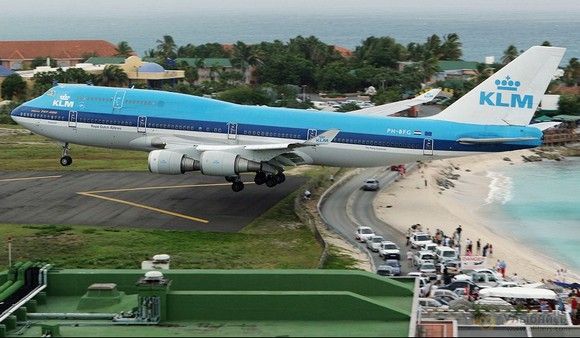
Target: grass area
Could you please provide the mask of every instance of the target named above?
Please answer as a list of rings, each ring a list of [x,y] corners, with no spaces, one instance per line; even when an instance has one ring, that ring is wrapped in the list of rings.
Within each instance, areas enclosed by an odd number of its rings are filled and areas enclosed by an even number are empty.
[[[342,253],[337,247],[330,245],[329,252],[326,260],[324,264],[323,269],[347,269],[351,270],[355,268],[357,261],[351,256],[347,254]]]
[[[263,269],[286,268],[316,268],[322,250],[309,229],[300,223],[293,210],[294,193],[283,200],[249,225],[241,233],[223,233],[90,227],[85,226],[47,225],[22,225],[0,224],[0,271],[7,267],[7,238],[12,237],[12,260],[43,260],[63,268],[138,268],[141,261],[159,253],[166,253],[172,255],[172,268],[232,269],[236,268]]]
[[[64,170],[68,171],[83,170],[111,170],[134,171],[147,171],[147,152],[142,152],[71,145],[71,154],[74,160],[73,166],[67,167],[62,167],[59,162],[62,149],[58,143],[47,138],[27,132],[19,126],[9,125],[0,125],[0,129],[8,129],[12,132],[0,132],[0,170]]]

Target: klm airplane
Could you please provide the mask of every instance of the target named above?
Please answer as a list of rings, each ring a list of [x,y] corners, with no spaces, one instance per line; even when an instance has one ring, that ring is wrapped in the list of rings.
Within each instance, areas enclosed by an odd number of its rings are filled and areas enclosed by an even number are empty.
[[[72,163],[68,144],[75,144],[147,151],[149,171],[160,174],[181,174],[192,171],[201,171],[204,175],[223,176],[231,183],[234,191],[241,191],[244,186],[239,174],[249,172],[255,173],[254,183],[271,187],[284,182],[284,167],[308,164],[347,167],[376,167],[429,159],[455,157],[536,147],[542,143],[542,130],[554,124],[528,125],[565,52],[563,48],[535,46],[530,49],[437,115],[427,118],[388,117],[394,112],[431,99],[433,92],[413,99],[347,113],[317,112],[303,110],[240,105],[169,92],[63,84],[54,87],[42,95],[21,105],[11,113],[12,118],[19,124],[35,133],[60,141],[63,145],[61,164],[66,167]]]

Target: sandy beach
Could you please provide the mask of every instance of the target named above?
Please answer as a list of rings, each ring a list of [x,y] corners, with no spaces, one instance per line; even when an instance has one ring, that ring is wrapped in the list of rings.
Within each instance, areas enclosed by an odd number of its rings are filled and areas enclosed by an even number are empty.
[[[512,237],[507,233],[491,226],[489,219],[482,210],[489,196],[491,178],[487,176],[489,171],[504,166],[517,165],[523,163],[522,155],[534,155],[528,150],[481,155],[443,160],[438,160],[427,163],[381,192],[374,203],[377,216],[387,223],[404,232],[413,224],[419,223],[433,235],[438,228],[448,235],[452,235],[458,225],[462,224],[462,248],[469,237],[473,242],[475,251],[475,241],[481,239],[482,246],[490,242],[493,246],[493,254],[487,260],[488,267],[494,267],[498,259],[503,259],[507,264],[507,274],[512,277],[515,272],[521,278],[531,281],[554,279],[558,268],[568,268],[560,263]],[[455,186],[445,190],[437,184],[437,179],[442,177],[442,170],[460,175],[457,180],[450,180]],[[568,269],[569,276],[578,274]],[[512,161],[504,161],[505,157],[509,157]]]

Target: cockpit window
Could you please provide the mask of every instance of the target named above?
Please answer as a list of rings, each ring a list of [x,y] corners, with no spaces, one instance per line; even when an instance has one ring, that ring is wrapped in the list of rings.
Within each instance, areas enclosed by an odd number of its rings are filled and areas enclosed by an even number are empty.
[[[55,96],[55,92],[54,88],[49,89],[48,91],[46,91],[44,95],[49,96]]]

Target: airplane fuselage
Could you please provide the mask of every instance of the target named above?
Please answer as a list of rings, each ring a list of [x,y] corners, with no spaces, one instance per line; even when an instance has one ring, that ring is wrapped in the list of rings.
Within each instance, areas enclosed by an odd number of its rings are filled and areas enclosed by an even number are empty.
[[[16,122],[36,133],[62,142],[102,147],[150,151],[164,147],[168,140],[175,144],[193,148],[197,145],[222,145],[267,144],[287,142],[303,142],[330,129],[337,129],[341,131],[331,143],[318,147],[301,147],[293,151],[299,159],[298,163],[350,167],[372,167],[412,162],[417,160],[461,156],[479,153],[505,151],[535,147],[541,144],[542,133],[538,129],[522,126],[510,126],[465,124],[438,120],[395,117],[377,117],[294,109],[238,105],[215,100],[169,92],[79,85],[58,85],[43,95],[24,104],[13,111],[11,115]],[[462,138],[527,138],[523,141],[488,144],[467,144],[457,141]]]

